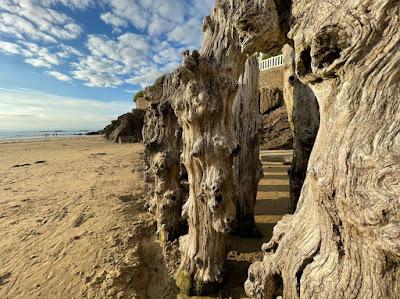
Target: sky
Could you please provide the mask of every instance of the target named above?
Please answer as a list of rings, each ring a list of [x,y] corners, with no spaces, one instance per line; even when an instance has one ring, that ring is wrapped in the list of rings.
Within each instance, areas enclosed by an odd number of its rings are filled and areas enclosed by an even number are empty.
[[[135,93],[152,84],[156,78],[172,70],[182,61],[182,52],[186,49],[199,48],[202,40],[201,26],[204,16],[209,15],[215,0],[0,0],[0,130],[87,129],[101,129],[112,119],[131,110],[134,106],[132,99]]]

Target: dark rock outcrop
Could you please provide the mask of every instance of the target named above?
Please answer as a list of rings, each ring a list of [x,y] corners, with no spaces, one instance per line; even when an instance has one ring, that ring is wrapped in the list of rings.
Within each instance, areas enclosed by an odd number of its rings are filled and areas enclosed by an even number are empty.
[[[284,103],[283,94],[282,90],[278,88],[273,88],[263,87],[262,89],[261,87],[260,100],[260,113],[262,114],[266,114],[278,108],[283,106]]]
[[[262,115],[261,134],[260,133],[261,141],[261,148],[264,149],[274,150],[279,149],[291,149],[293,145],[293,134],[289,125],[287,111],[285,106],[282,106],[269,113]]]
[[[142,141],[142,131],[145,111],[136,109],[131,112],[119,116],[117,120],[113,120],[110,125],[104,128],[103,132],[107,140],[114,142],[119,142],[120,138],[124,142],[131,142],[133,143]]]
[[[260,98],[260,110],[262,117],[260,140],[261,148],[270,150],[279,149],[291,149],[293,145],[293,134],[289,122],[287,112],[284,101],[282,90],[278,88],[262,88]]]

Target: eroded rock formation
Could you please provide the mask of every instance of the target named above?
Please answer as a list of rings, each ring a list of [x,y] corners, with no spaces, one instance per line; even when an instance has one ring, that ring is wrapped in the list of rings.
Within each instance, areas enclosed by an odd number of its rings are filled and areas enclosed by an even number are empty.
[[[293,145],[293,133],[289,124],[287,110],[284,105],[267,113],[261,116],[261,126],[260,130],[261,148],[265,150],[292,149]]]
[[[309,158],[318,132],[319,124],[319,110],[318,103],[311,88],[299,81],[295,71],[294,58],[294,50],[290,45],[286,44],[283,48],[284,60],[285,65],[284,76],[283,94],[289,121],[293,131],[293,158],[291,167],[289,171],[290,183],[290,193],[291,203],[290,207],[291,213],[295,211],[300,194],[306,175]]]
[[[279,88],[269,88],[265,87],[261,89],[260,103],[261,121],[261,132],[260,136],[262,149],[268,149],[272,150],[279,149],[291,149],[293,145],[293,134],[288,120],[288,116],[283,96],[283,91]]]
[[[174,97],[174,109],[183,130],[183,149],[182,160],[188,174],[189,188],[189,197],[183,209],[183,214],[187,217],[189,228],[188,234],[180,238],[180,247],[182,255],[181,264],[177,274],[177,284],[183,292],[190,294],[200,294],[209,292],[222,282],[226,255],[226,235],[230,230],[235,217],[234,193],[232,168],[233,164],[233,157],[239,149],[233,129],[232,118],[232,106],[237,89],[237,80],[243,71],[246,58],[240,51],[236,33],[232,25],[233,15],[241,4],[231,0],[217,0],[211,16],[205,18],[203,29],[205,36],[201,52],[185,53],[184,63],[175,73],[176,89]]]
[[[260,121],[259,102],[260,96],[258,88],[259,84],[258,80],[259,76],[258,61],[255,57],[251,57],[246,62],[244,74],[240,77],[238,89],[233,106],[233,122],[237,140],[241,149],[239,153],[234,159],[234,166],[233,171],[235,192],[236,212],[236,218],[238,222],[235,232],[241,236],[246,237],[258,237],[260,234],[255,225],[254,214],[254,210],[258,184],[263,174],[262,165],[259,159],[259,137]]]
[[[186,54],[184,66],[180,67],[177,74],[180,84],[176,92],[174,107],[183,130],[183,146],[182,161],[187,170],[189,183],[189,198],[183,208],[183,214],[187,219],[189,226],[189,234],[180,238],[180,245],[182,256],[181,266],[177,276],[177,283],[183,292],[195,294],[206,292],[216,286],[223,278],[223,269],[226,253],[224,234],[228,233],[235,218],[235,209],[233,199],[233,180],[232,173],[233,155],[238,147],[235,141],[232,123],[232,104],[236,91],[237,84],[195,51],[191,54]]]
[[[318,101],[320,109],[320,127],[309,162],[308,170],[295,214],[285,216],[276,226],[271,241],[263,246],[264,258],[262,262],[254,263],[249,270],[249,276],[245,286],[249,296],[257,298],[273,298],[278,295],[288,298],[399,298],[400,256],[400,161],[398,155],[400,148],[400,98],[399,94],[400,62],[400,3],[394,0],[326,1],[311,0],[303,1],[293,1],[292,9],[294,22],[289,36],[294,40],[296,71],[299,79],[310,86]]]
[[[302,82],[309,85],[318,99],[320,110],[320,129],[309,162],[308,170],[296,212],[283,218],[275,228],[271,241],[263,246],[264,260],[251,265],[245,291],[252,297],[269,298],[282,294],[284,298],[398,298],[400,290],[397,282],[400,276],[399,263],[400,259],[399,178],[400,170],[398,154],[400,147],[398,137],[400,132],[399,63],[399,2],[394,0],[328,1],[293,1],[293,22],[290,36],[293,40],[296,53],[296,72]],[[181,238],[182,261],[177,277],[178,286],[187,293],[201,293],[222,280],[225,249],[224,233],[228,231],[235,211],[232,196],[232,170],[233,156],[237,148],[232,128],[231,108],[237,85],[235,81],[242,72],[241,56],[237,53],[236,32],[231,23],[232,11],[239,12],[235,20],[244,53],[265,52],[286,42],[281,32],[288,32],[289,6],[282,10],[282,5],[290,1],[221,1],[217,2],[212,16],[205,20],[206,35],[202,52],[185,53],[185,62],[172,76],[173,107],[183,130],[183,147],[182,160],[187,169],[190,188],[189,198],[183,209],[189,224],[189,234]]]
[[[189,234],[180,238],[180,245],[182,256],[181,264],[177,274],[177,284],[184,293],[199,294],[208,292],[223,280],[224,263],[226,256],[225,234],[231,230],[231,222],[235,219],[235,207],[233,197],[233,181],[232,172],[233,158],[239,148],[234,134],[232,122],[232,104],[237,91],[237,81],[244,69],[246,57],[240,50],[241,46],[235,23],[235,14],[241,11],[254,12],[262,12],[269,22],[263,24],[259,23],[252,27],[257,30],[263,30],[263,38],[274,41],[281,36],[280,20],[275,9],[275,2],[271,0],[252,3],[230,0],[217,0],[212,15],[205,18],[203,29],[205,36],[201,52],[185,53],[184,64],[173,74],[174,90],[174,110],[183,129],[183,147],[182,160],[187,170],[190,189],[189,198],[183,209],[183,214],[188,218]],[[246,27],[245,20],[241,20],[241,26]],[[240,41],[246,43],[246,39]],[[271,42],[271,48],[275,47]]]
[[[290,15],[290,1],[286,0],[256,0],[254,1],[243,1],[243,8],[237,11],[235,17],[235,26],[239,33],[239,38],[241,42],[241,49],[244,54],[251,55],[256,52],[269,53],[279,53],[283,45],[287,40],[286,34],[288,31],[288,22]],[[260,110],[262,114],[261,133],[261,147],[264,149],[287,149],[292,148],[292,134],[288,122],[286,110],[282,97],[282,92],[275,89],[262,89]]]
[[[184,226],[181,214],[182,206],[185,199],[185,195],[180,185],[181,177],[181,168],[180,157],[182,146],[181,129],[178,123],[170,102],[168,98],[165,98],[163,92],[164,84],[157,84],[152,87],[146,89],[144,93],[151,105],[146,111],[143,131],[143,135],[145,147],[145,163],[146,165],[145,174],[148,192],[150,194],[149,205],[149,210],[156,215],[158,234],[160,240],[164,242],[173,240],[183,232]],[[165,77],[162,77],[159,82],[166,82]]]
[[[284,104],[283,93],[281,89],[279,88],[273,88],[263,87],[262,89],[261,87],[260,102],[260,113],[262,114],[266,114],[275,110],[283,106]]]
[[[117,120],[113,120],[110,125],[104,128],[103,132],[107,140],[114,142],[119,142],[120,138],[125,138],[127,142],[138,142],[142,141],[142,132],[144,116],[144,110],[132,110],[134,111],[119,116]]]

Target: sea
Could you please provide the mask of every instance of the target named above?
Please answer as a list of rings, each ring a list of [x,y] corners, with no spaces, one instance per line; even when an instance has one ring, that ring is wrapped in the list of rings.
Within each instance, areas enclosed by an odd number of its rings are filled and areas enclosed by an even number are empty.
[[[0,140],[8,140],[31,139],[47,139],[51,138],[74,137],[78,137],[86,134],[90,132],[94,132],[99,130],[93,129],[95,130],[56,130],[34,131],[0,131]]]

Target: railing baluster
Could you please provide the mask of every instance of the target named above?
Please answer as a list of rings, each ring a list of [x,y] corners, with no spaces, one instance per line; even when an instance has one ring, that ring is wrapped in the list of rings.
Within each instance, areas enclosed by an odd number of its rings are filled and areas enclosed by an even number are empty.
[[[262,72],[262,70],[266,70],[278,67],[284,65],[284,63],[283,54],[276,56],[264,60],[260,60],[259,63],[259,68]]]

